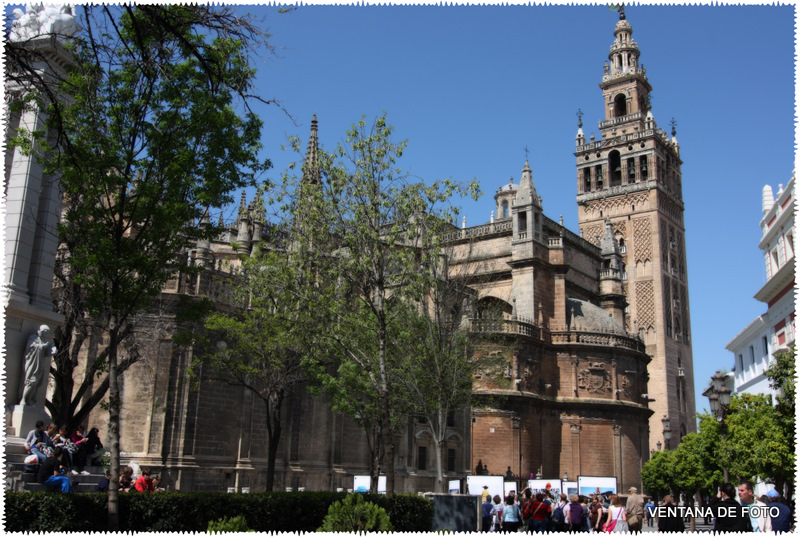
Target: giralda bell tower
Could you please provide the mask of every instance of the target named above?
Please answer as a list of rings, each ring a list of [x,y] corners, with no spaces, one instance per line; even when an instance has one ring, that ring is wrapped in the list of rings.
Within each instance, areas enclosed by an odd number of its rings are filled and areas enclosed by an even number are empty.
[[[599,246],[606,220],[611,222],[624,262],[624,292],[628,300],[627,330],[641,334],[653,359],[649,365],[648,397],[654,413],[650,420],[650,449],[675,448],[684,434],[696,431],[693,370],[684,231],[680,152],[673,121],[671,137],[657,125],[650,108],[650,87],[644,68],[639,61],[640,51],[632,36],[632,27],[620,10],[620,19],[614,30],[615,37],[600,85],[604,101],[605,119],[599,123],[600,137],[586,139],[580,122],[576,140],[579,222],[581,236]]]

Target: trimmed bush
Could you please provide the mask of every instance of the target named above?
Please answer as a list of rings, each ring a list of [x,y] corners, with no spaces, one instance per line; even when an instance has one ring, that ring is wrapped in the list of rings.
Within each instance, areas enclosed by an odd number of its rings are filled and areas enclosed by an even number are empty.
[[[235,532],[252,532],[256,530],[250,530],[247,525],[246,519],[242,515],[230,518],[224,518],[217,521],[209,521],[207,532],[210,533]]]
[[[349,495],[341,501],[334,502],[328,509],[328,513],[324,519],[322,525],[318,530],[322,532],[356,532],[379,531],[392,531],[393,528],[385,509],[364,500],[360,493]]]
[[[180,531],[207,532],[209,522],[228,517],[243,516],[248,527],[259,532],[314,532],[321,526],[331,504],[346,497],[345,493],[325,492],[278,492],[249,494],[160,492],[156,493],[122,493],[119,497],[120,531],[154,532],[158,531],[175,532]],[[101,532],[107,530],[107,493],[68,494],[58,493],[20,493],[6,492],[4,496],[5,510],[5,530],[11,532],[39,531],[46,532],[64,532],[68,531]],[[433,504],[428,499],[414,495],[395,495],[391,497],[368,494],[362,496],[365,500],[385,509],[396,532],[421,532],[432,530]]]

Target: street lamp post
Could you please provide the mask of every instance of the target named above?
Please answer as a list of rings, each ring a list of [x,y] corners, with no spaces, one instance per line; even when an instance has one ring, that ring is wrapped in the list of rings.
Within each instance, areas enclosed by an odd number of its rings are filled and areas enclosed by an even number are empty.
[[[710,408],[712,412],[720,423],[720,436],[723,444],[725,440],[725,419],[728,407],[731,400],[731,389],[724,385],[725,377],[722,373],[717,372],[712,378],[712,394],[708,396]],[[725,464],[723,469],[724,475],[724,480],[727,484],[729,480],[727,465]]]
[[[665,415],[662,419],[663,431],[665,450],[669,450],[670,446],[671,434],[672,434],[671,429],[670,419]]]

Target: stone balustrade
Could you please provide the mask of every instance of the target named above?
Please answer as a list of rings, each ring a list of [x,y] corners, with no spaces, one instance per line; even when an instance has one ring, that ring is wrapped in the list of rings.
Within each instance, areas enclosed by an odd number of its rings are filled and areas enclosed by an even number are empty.
[[[510,220],[503,222],[495,222],[463,229],[443,235],[443,242],[449,242],[467,238],[476,238],[481,236],[504,232],[512,230],[512,223]]]
[[[644,353],[645,351],[645,344],[639,339],[630,335],[625,336],[598,332],[562,331],[555,332],[550,333],[553,344],[576,344],[597,345],[611,347],[621,347]]]
[[[474,334],[497,335],[521,335],[539,340],[543,340],[545,335],[543,329],[530,320],[524,319],[470,319],[470,331]]]
[[[599,125],[601,129],[603,128],[628,122],[643,119],[643,115],[640,111],[635,113],[613,118],[608,120],[601,121]]]

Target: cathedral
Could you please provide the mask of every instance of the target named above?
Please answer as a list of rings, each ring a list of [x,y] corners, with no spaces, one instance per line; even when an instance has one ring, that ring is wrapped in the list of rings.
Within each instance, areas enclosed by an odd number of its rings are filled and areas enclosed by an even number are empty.
[[[451,416],[443,457],[446,479],[458,479],[481,470],[498,476],[509,472],[521,479],[537,473],[547,477],[616,476],[619,490],[641,485],[640,469],[655,446],[675,447],[683,435],[694,430],[694,394],[679,148],[676,138],[657,127],[649,102],[650,85],[639,61],[640,52],[624,13],[614,28],[614,39],[600,85],[606,115],[599,123],[601,139],[586,139],[580,124],[575,141],[579,230],[576,234],[544,214],[529,161],[524,162],[519,181],[504,185],[494,194],[494,216],[489,223],[451,231],[445,238],[451,270],[466,277],[478,301],[468,321],[474,352],[484,365],[474,373],[475,406]],[[137,337],[140,359],[121,378],[121,445],[123,461],[134,461],[161,474],[168,489],[185,491],[264,490],[267,459],[266,426],[260,403],[246,389],[208,381],[199,369],[192,383],[187,372],[192,360],[191,349],[175,345],[171,337],[179,327],[179,311],[184,297],[208,296],[222,306],[226,301],[225,277],[241,254],[269,235],[263,213],[243,195],[237,218],[215,240],[197,244],[185,261],[206,268],[202,273],[177,277],[163,289],[155,313],[142,317]],[[325,396],[312,397],[303,386],[294,389],[284,406],[284,427],[277,458],[275,490],[352,490],[354,476],[368,474],[369,459],[366,436],[349,418],[332,412]],[[426,425],[412,418],[395,444],[396,493],[434,490],[434,443]],[[89,424],[104,431],[107,413],[97,406]],[[318,125],[315,117],[311,127],[309,154],[317,150]],[[86,351],[91,355],[103,346],[103,337],[96,333]]]

